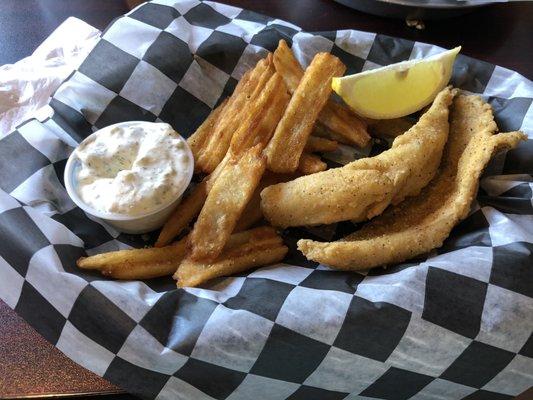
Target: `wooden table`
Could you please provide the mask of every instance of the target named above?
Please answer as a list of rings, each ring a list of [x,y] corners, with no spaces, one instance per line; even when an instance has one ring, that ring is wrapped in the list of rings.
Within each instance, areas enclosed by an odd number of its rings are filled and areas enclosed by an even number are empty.
[[[533,58],[530,53],[533,46],[533,3],[499,4],[477,10],[469,14],[449,20],[427,21],[424,31],[407,27],[405,21],[375,17],[351,10],[330,0],[224,0],[223,2],[284,19],[294,23],[309,31],[319,31],[352,28],[436,44],[448,48],[461,44],[463,48],[462,53],[515,70],[531,79],[533,75]],[[0,301],[0,398],[18,397],[27,395],[42,396],[55,393],[76,394],[82,399],[82,394],[109,393],[102,400],[134,398],[127,395],[117,395],[119,389],[72,362],[44,340],[18,316]],[[114,18],[124,13],[141,1],[133,0],[1,0],[0,15],[0,65],[14,62],[28,55],[68,16],[75,16],[102,30]],[[525,399],[533,394],[530,392],[521,398]]]

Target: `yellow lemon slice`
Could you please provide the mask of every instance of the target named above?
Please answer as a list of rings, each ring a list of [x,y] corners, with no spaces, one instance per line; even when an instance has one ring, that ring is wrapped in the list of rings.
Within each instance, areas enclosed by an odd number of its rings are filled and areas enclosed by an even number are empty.
[[[423,59],[406,61],[367,71],[339,78],[332,78],[332,89],[358,114],[365,117],[376,119],[389,119],[405,116],[421,109],[433,101],[438,92],[442,90],[448,83],[452,73],[454,61],[461,47],[456,48]]]

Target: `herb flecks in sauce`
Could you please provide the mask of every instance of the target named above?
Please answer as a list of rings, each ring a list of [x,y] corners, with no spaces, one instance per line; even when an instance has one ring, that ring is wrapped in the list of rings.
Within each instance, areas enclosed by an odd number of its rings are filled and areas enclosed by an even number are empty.
[[[172,201],[178,194],[186,183],[191,166],[185,142],[168,124],[138,124],[102,130],[90,140],[83,143],[75,152],[82,163],[77,175],[78,185],[78,192],[83,201],[96,210],[127,215],[137,215],[146,213]]]

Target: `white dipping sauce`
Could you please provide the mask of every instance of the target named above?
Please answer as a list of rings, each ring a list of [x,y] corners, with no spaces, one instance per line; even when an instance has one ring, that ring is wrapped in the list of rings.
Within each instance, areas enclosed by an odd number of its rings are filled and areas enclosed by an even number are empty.
[[[183,186],[187,185],[192,163],[185,141],[170,125],[163,123],[151,124],[136,123],[128,125],[105,128],[83,143],[76,149],[77,156],[82,163],[77,172],[77,191],[81,199],[89,206],[99,211],[134,216],[149,213],[176,199],[183,192]]]

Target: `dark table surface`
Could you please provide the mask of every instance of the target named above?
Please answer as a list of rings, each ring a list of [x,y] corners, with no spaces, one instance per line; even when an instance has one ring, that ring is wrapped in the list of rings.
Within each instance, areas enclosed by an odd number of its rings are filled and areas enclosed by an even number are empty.
[[[404,20],[376,17],[351,10],[330,0],[222,0],[227,3],[290,21],[309,31],[319,31],[339,29],[357,29],[431,43],[447,48],[463,45],[462,53],[474,57],[515,70],[531,79],[533,70],[533,3],[506,3],[480,8],[468,14],[451,19],[426,22],[423,30],[407,27]],[[126,395],[115,395],[119,389],[75,364],[50,345],[0,300],[0,399],[32,395],[43,396],[56,393],[75,394],[79,395],[100,392],[110,393],[101,400],[133,398]],[[29,55],[55,28],[69,16],[75,16],[102,30],[114,18],[126,12],[141,1],[135,0],[0,0],[0,65],[14,62]],[[520,398],[532,398],[533,392]]]
[[[533,75],[533,58],[530,53],[533,46],[533,4],[527,2],[495,4],[452,19],[426,21],[424,30],[407,27],[404,20],[378,17],[355,11],[329,0],[220,0],[223,2],[284,19],[294,23],[309,31],[317,31],[339,29],[355,29],[379,33],[419,41],[427,42],[449,48],[462,45],[462,53],[474,57],[515,70],[531,79]],[[62,22],[69,16],[75,16],[102,30],[115,17],[125,12],[134,5],[141,2],[137,0],[0,0],[0,65],[14,62],[23,57],[27,56]]]

